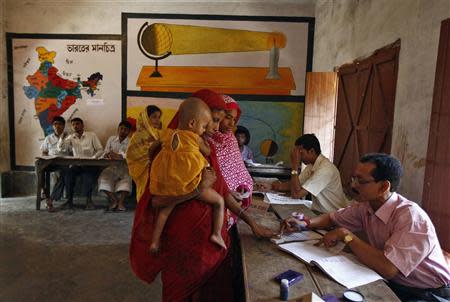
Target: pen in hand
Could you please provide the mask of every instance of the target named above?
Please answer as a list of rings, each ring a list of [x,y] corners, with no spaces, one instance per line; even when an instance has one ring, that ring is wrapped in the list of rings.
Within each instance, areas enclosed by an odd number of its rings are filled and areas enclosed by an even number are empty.
[[[280,239],[283,235],[285,227],[285,221],[282,221],[279,234],[278,235],[278,236]]]

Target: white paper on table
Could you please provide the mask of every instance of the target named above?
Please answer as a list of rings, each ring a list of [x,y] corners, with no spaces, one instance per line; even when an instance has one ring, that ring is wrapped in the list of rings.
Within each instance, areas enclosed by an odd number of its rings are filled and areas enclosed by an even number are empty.
[[[380,275],[371,269],[360,263],[354,255],[342,252],[342,247],[334,247],[334,249],[326,248],[322,245],[318,246],[313,245],[318,241],[306,241],[304,242],[295,242],[278,245],[279,248],[293,255],[309,264],[317,266],[337,282],[348,288],[353,288],[363,285],[382,279]]]
[[[284,234],[279,238],[272,238],[271,241],[276,244],[288,243],[289,242],[304,241],[321,239],[322,237],[323,236],[313,231],[303,231],[301,232],[296,232],[288,234]]]
[[[308,207],[310,209],[312,205],[312,201],[303,199],[294,199],[288,196],[281,195],[276,193],[266,193],[265,196],[265,200],[266,200],[271,204],[278,204],[289,205],[302,204]]]

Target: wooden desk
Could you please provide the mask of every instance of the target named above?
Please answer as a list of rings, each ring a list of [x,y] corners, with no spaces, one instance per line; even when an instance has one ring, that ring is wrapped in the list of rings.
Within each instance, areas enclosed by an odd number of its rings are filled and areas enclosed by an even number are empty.
[[[378,280],[369,284],[354,288],[363,294],[367,301],[400,301],[397,297],[382,280]],[[330,279],[326,274],[316,267],[309,267],[309,269],[321,295],[328,294],[332,294],[338,297],[340,297],[346,288]],[[271,207],[276,214],[282,219],[287,218],[293,212],[301,212],[311,217],[318,216],[304,205],[271,205]]]
[[[309,292],[314,292],[320,296],[327,294],[331,294],[341,298],[345,288],[334,281],[317,268],[308,266],[293,256],[280,250],[272,243],[266,240],[259,240],[254,237],[249,227],[243,222],[239,220],[238,227],[242,254],[243,270],[247,302],[254,301],[279,301],[279,284],[273,280],[274,276],[289,269],[295,270],[304,274],[304,279],[290,288],[290,300],[294,300]],[[400,301],[382,280],[381,280],[355,288],[365,296],[367,302],[376,301],[388,301],[393,302]],[[249,209],[249,213],[254,216],[257,221],[268,227],[275,229],[279,227],[279,220],[275,217],[274,213],[268,212],[264,213],[253,209]],[[294,211],[301,211],[304,206],[285,206],[277,205],[272,208],[277,211],[280,217],[284,217]],[[285,208],[281,212],[278,208]]]
[[[78,166],[90,166],[105,167],[110,165],[115,162],[120,162],[124,160],[99,159],[83,158],[76,158],[66,156],[68,157],[58,157],[54,158],[50,157],[46,158],[42,157],[37,157],[35,164],[35,170],[37,178],[36,210],[40,210],[41,199],[41,191],[44,187],[45,196],[49,196],[50,187],[49,178],[49,173],[56,170],[61,167]]]
[[[310,292],[319,292],[319,290],[310,274],[306,265],[300,261],[277,248],[276,245],[267,240],[258,240],[253,234],[249,226],[240,220],[237,225],[239,234],[242,256],[243,269],[245,293],[247,302],[254,301],[279,301],[280,288],[279,284],[274,279],[275,276],[289,269],[297,271],[304,275],[304,279],[290,288],[290,298],[299,297]],[[279,223],[274,214],[270,212],[263,213],[249,208],[249,212],[259,222],[264,225],[273,229],[279,228]]]

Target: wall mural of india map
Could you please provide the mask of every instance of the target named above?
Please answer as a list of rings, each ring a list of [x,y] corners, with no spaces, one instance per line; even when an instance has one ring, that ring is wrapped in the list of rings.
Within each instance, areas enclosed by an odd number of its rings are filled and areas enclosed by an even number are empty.
[[[38,70],[33,74],[25,77],[30,86],[24,86],[23,89],[27,98],[34,101],[36,113],[45,136],[49,135],[53,132],[52,125],[52,121],[54,117],[62,115],[75,103],[77,99],[81,100],[83,97],[80,90],[85,89],[89,96],[94,97],[103,76],[100,72],[96,72],[89,76],[87,80],[81,81],[79,76],[76,81],[63,78],[58,72],[58,68],[54,66],[54,59],[56,55],[56,51],[49,51],[44,47],[40,46],[36,48],[37,58],[40,64]]]
[[[11,155],[13,168],[20,169],[28,169],[32,167],[36,156],[40,155],[40,146],[46,136],[53,132],[52,121],[55,116],[62,116],[68,121],[75,116],[84,119],[86,130],[95,131],[104,145],[109,136],[114,134],[121,119],[121,102],[120,98],[121,86],[121,47],[120,36],[60,35],[7,34],[8,52],[8,72],[10,87],[9,91],[11,136]],[[70,123],[66,123],[66,131],[71,132]]]

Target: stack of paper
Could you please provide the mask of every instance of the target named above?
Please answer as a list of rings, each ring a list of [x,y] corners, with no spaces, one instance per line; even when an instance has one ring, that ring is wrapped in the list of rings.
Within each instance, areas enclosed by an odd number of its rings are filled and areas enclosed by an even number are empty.
[[[310,209],[312,205],[312,201],[308,200],[300,199],[294,199],[288,196],[282,195],[275,193],[265,193],[265,201],[271,204],[278,204],[291,205],[302,204],[308,207]]]

